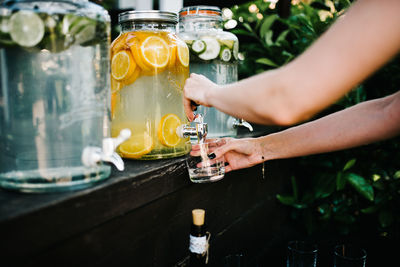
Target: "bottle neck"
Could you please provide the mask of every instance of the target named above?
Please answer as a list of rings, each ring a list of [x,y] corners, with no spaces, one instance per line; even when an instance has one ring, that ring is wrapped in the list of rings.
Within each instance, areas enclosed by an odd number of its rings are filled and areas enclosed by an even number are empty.
[[[187,17],[182,17],[184,18],[180,18],[179,25],[179,31],[182,32],[198,31],[205,30],[210,30],[221,31],[223,30],[223,26],[222,21],[220,17],[212,18]]]
[[[141,30],[142,31],[166,31],[175,32],[176,30],[176,25],[175,23],[161,22],[143,22],[127,21],[120,24],[121,32],[125,33],[126,32]]]
[[[191,234],[193,236],[198,236],[196,237],[204,236],[206,235],[205,226],[203,225],[199,226],[199,225],[192,224],[191,227],[190,235]]]

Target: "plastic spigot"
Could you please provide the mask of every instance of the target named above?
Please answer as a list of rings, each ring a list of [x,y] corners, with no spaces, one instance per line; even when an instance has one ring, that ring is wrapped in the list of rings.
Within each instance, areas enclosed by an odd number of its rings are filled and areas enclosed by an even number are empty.
[[[105,162],[109,162],[115,165],[116,168],[121,171],[124,170],[124,163],[122,159],[115,151],[118,146],[125,141],[131,136],[131,131],[128,129],[123,129],[120,133],[116,138],[107,138],[103,139],[102,148],[93,146],[85,147],[82,153],[82,161],[83,165],[89,167],[93,167],[97,165],[101,161]]]

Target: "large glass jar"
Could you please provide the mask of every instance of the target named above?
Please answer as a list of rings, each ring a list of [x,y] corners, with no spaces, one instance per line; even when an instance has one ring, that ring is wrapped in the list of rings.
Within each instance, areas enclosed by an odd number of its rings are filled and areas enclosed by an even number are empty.
[[[110,16],[102,7],[84,0],[36,1],[4,1],[0,6],[0,80],[1,84],[0,97],[0,186],[27,192],[43,192],[69,190],[83,188],[110,176],[111,167],[96,160],[87,166],[83,162],[83,150],[88,147],[97,148],[103,147],[103,139],[110,136],[109,119],[110,114],[109,73]],[[101,160],[102,154],[93,155]]]
[[[179,13],[179,29],[178,33],[179,37],[185,41],[189,48],[190,52],[190,72],[204,75],[214,82],[221,85],[238,81],[238,53],[239,45],[238,38],[233,34],[223,30],[221,12],[220,8],[213,6],[189,6],[181,9]],[[251,127],[250,125],[242,120],[238,120],[213,108],[199,106],[198,112],[204,114],[204,120],[208,125],[208,132],[207,137],[215,137],[236,136],[238,127],[240,126]]]
[[[190,150],[190,143],[188,138],[180,138],[176,132],[178,126],[188,123],[183,106],[183,87],[189,73],[189,53],[187,45],[177,37],[175,31],[177,20],[177,14],[152,10],[148,11],[129,11],[119,14],[119,22],[121,29],[121,33],[111,44],[111,80],[112,94],[111,98],[112,124],[112,136],[117,135],[122,128],[128,128],[133,132],[130,139],[117,148],[122,157],[136,159],[157,159],[175,157],[187,154]]]

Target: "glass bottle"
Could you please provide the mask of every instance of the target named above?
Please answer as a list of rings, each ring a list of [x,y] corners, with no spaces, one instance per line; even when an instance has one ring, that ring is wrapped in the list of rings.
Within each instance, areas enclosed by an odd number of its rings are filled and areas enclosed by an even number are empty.
[[[192,267],[208,266],[209,240],[208,241],[209,234],[206,230],[205,221],[205,209],[192,209],[192,220],[190,233],[189,246],[189,251],[190,255],[189,260],[189,266]]]
[[[189,53],[187,45],[176,36],[177,13],[165,12],[153,10],[147,11],[129,11],[119,14],[119,22],[121,29],[121,33],[111,44],[111,86],[112,136],[117,135],[121,128],[129,128],[133,133],[131,138],[119,147],[118,151],[122,157],[143,160],[168,158],[181,156],[190,152],[190,144],[189,139],[178,136],[177,127],[188,123],[183,107],[183,86],[189,74]]]
[[[123,169],[123,161],[112,152],[110,135],[109,118],[110,101],[109,88],[110,84],[109,67],[110,18],[107,12],[100,6],[84,0],[36,1],[22,0],[18,1],[4,1],[0,6],[0,78],[1,82],[0,99],[0,167],[0,186],[25,192],[43,192],[71,190],[84,188],[110,176],[111,167],[101,162],[108,161],[115,163],[119,169]],[[103,146],[108,146],[108,153],[102,153]]]
[[[221,85],[236,82],[238,79],[238,53],[239,45],[238,38],[233,34],[223,30],[221,11],[218,7],[210,6],[189,6],[181,9],[179,13],[179,37],[185,41],[189,48],[190,54],[190,72],[204,75],[214,82]],[[238,127],[243,126],[252,131],[251,125],[242,120],[234,118],[213,108],[199,106],[197,112],[204,114],[204,120],[208,125],[209,129],[207,137],[211,138],[215,137],[236,136]]]

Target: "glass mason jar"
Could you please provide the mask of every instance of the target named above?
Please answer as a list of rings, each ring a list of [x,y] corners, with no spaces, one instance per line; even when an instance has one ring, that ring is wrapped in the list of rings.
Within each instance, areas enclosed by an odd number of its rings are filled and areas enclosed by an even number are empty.
[[[109,137],[110,96],[108,89],[110,85],[109,72],[110,16],[102,7],[84,0],[36,1],[4,1],[0,6],[0,136],[0,186],[26,192],[42,192],[72,190],[86,187],[109,176],[112,167],[101,163],[90,166],[83,164],[83,150],[87,147],[101,147],[105,137]]]
[[[223,30],[221,11],[218,7],[210,6],[189,6],[181,9],[179,13],[179,29],[178,33],[179,37],[185,41],[189,48],[190,52],[190,72],[204,75],[214,82],[221,85],[238,81],[238,53],[239,45],[238,38],[233,34]],[[246,122],[239,120],[221,112],[214,108],[203,107],[199,106],[198,112],[204,114],[204,120],[208,125],[208,132],[207,137],[215,137],[236,136],[238,127],[243,126],[251,128],[251,126]]]
[[[189,74],[189,52],[186,44],[177,37],[175,32],[177,20],[177,14],[169,12],[151,10],[149,11],[129,11],[119,14],[120,34],[111,44],[111,90],[112,136],[117,135],[122,128],[127,128],[131,130],[132,134],[131,138],[118,147],[118,152],[123,158],[142,159],[156,159],[176,157],[186,154],[190,151],[190,143],[188,138],[182,138],[177,135],[176,130],[179,126],[188,123],[183,106],[183,86]]]

